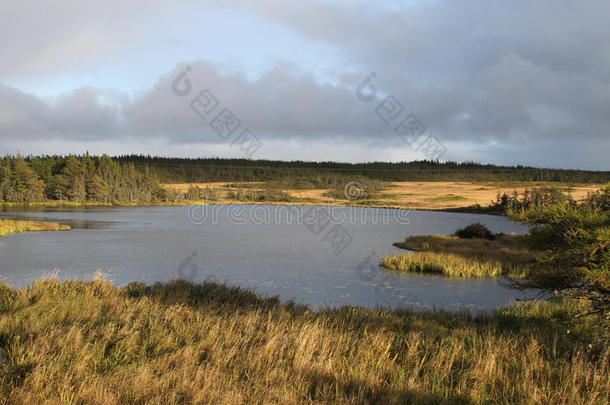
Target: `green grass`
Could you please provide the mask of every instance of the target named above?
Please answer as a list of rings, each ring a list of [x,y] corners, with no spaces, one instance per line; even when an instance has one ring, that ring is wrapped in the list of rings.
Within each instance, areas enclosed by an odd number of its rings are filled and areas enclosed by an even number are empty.
[[[263,298],[242,289],[213,284],[195,285],[182,281],[146,286],[138,283],[120,289],[103,280],[61,282],[53,279],[39,281],[20,291],[0,285],[0,349],[7,361],[0,363],[0,404],[175,404],[198,403],[233,404],[300,404],[305,403],[382,404],[602,404],[610,394],[610,349],[600,346],[586,319],[574,320],[569,316],[577,311],[576,303],[523,302],[477,318],[466,313],[394,311],[348,308],[313,311],[301,306],[280,304],[274,298]]]
[[[62,231],[71,230],[70,226],[51,222],[43,222],[23,221],[3,219],[0,219],[0,237],[16,233],[36,231]]]
[[[436,235],[427,235],[409,237],[403,242],[394,243],[398,247],[414,251],[419,253],[394,255],[382,258],[380,264],[387,268],[399,271],[440,274],[453,277],[502,277],[520,278],[525,277],[535,264],[535,252],[528,248],[524,236],[518,235],[497,235],[496,239],[492,241],[484,239],[461,239],[454,236]]]

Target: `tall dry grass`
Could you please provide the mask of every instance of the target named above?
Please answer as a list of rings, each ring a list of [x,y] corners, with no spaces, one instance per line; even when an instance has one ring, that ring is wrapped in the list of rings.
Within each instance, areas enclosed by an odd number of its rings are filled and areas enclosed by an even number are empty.
[[[274,299],[263,299],[245,290],[212,284],[196,285],[181,281],[147,287],[139,283],[120,289],[103,280],[88,282],[42,280],[18,292],[5,286],[0,288],[0,346],[7,360],[0,365],[0,403],[5,404],[263,404],[343,403],[359,404],[606,404],[610,394],[610,350],[598,346],[585,320],[575,321],[568,316],[575,309],[570,304],[524,303],[475,318],[465,313],[395,311],[346,308],[313,312],[302,306],[280,304]]]
[[[502,277],[520,278],[526,276],[536,263],[535,252],[528,248],[524,237],[520,235],[497,235],[496,240],[476,239],[461,239],[454,236],[434,235],[408,237],[404,242],[394,243],[398,247],[418,252],[414,254],[402,254],[385,257],[381,259],[380,264],[387,268],[400,271],[440,274],[452,277]]]
[[[504,277],[519,278],[524,277],[527,273],[523,267],[518,265],[505,264],[496,260],[487,260],[475,259],[448,253],[422,252],[411,254],[409,253],[384,257],[380,261],[380,265],[388,269],[407,272],[438,274],[444,275],[450,277],[471,278],[484,277]]]

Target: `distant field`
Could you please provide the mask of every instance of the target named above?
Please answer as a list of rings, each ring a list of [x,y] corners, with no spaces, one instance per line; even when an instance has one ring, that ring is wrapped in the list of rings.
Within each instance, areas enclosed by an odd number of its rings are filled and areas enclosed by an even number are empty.
[[[597,184],[577,184],[541,182],[496,182],[390,182],[386,189],[372,193],[352,202],[359,205],[374,206],[392,206],[405,208],[435,210],[455,209],[472,206],[478,204],[485,207],[495,200],[498,193],[511,193],[516,190],[522,193],[526,188],[549,187],[559,188],[571,194],[574,199],[579,200],[585,198],[589,192],[593,192],[599,189],[601,185]],[[197,183],[163,184],[165,188],[185,192],[192,186],[217,190],[221,199],[226,197],[230,190],[238,189],[240,185],[248,185],[248,190],[264,190],[268,187],[263,182],[211,182],[209,183]],[[289,194],[296,202],[326,204],[348,203],[347,198],[340,198],[325,196],[333,189],[290,189],[280,188],[279,190]]]

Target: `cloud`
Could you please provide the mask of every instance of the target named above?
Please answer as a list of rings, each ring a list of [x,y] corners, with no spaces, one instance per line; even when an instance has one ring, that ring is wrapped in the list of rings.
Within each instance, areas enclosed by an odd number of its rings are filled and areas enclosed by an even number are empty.
[[[0,14],[0,36],[3,40],[0,50],[0,75],[5,78],[20,77],[35,74],[44,74],[52,71],[71,70],[79,68],[90,68],[104,59],[112,58],[118,49],[128,44],[136,37],[143,34],[142,27],[146,27],[146,18],[170,4],[162,0],[134,0],[127,2],[113,0],[84,2],[76,0],[64,0],[52,2],[42,2],[34,0],[21,0],[14,2],[3,2]]]
[[[315,145],[340,142],[366,150],[405,146],[375,112],[376,105],[387,95],[394,95],[408,113],[415,114],[432,135],[454,148],[446,157],[460,160],[488,155],[502,161],[502,152],[518,163],[561,164],[560,155],[572,165],[589,165],[586,154],[606,148],[610,121],[610,25],[606,24],[610,3],[604,0],[568,1],[534,0],[394,1],[334,0],[311,0],[306,4],[276,0],[234,0],[221,6],[260,23],[282,27],[296,33],[304,45],[325,44],[315,52],[331,49],[333,58],[320,54],[318,60],[336,64],[319,67],[327,73],[325,78],[294,65],[288,52],[285,63],[275,63],[262,73],[254,75],[245,68],[222,69],[197,52],[162,66],[178,65],[138,94],[127,94],[124,89],[100,89],[84,84],[53,99],[40,98],[20,90],[17,86],[0,85],[0,139],[61,139],[67,141],[163,142],[170,145],[217,144],[222,141],[209,125],[213,115],[202,119],[194,113],[189,103],[205,88],[220,102],[219,109],[227,108],[260,139],[275,144]],[[15,77],[44,76],[52,71],[90,70],[106,62],[123,69],[116,55],[124,55],[134,43],[172,43],[183,52],[194,52],[181,35],[192,32],[186,25],[198,22],[189,16],[202,2],[208,7],[218,7],[216,2],[141,0],[126,3],[113,0],[82,3],[74,0],[45,3],[28,0],[4,4],[0,13],[0,35],[7,39],[0,49],[0,76],[5,84]],[[378,99],[363,104],[355,95],[357,85],[374,70]],[[173,79],[189,65],[192,94],[179,98],[170,90]],[[282,37],[275,42],[262,41],[251,53],[261,55],[274,46],[281,49]],[[220,48],[231,49],[231,40],[220,36],[212,41]],[[567,159],[561,148],[579,149],[578,159]],[[249,55],[233,55],[240,65]]]
[[[145,133],[153,132],[177,141],[209,140],[217,141],[219,136],[210,129],[209,123],[226,107],[242,122],[242,128],[248,127],[252,131],[268,139],[302,138],[300,139],[346,137],[348,141],[368,139],[372,136],[384,136],[388,134],[388,130],[374,113],[372,108],[359,102],[353,89],[321,84],[312,77],[299,73],[290,63],[279,66],[267,72],[256,80],[250,80],[242,73],[221,75],[213,65],[204,61],[194,61],[187,64],[191,70],[187,77],[193,85],[193,91],[186,97],[177,97],[171,90],[171,83],[187,65],[182,63],[172,72],[162,77],[150,91],[135,100],[125,112],[125,116],[134,131]],[[202,118],[195,113],[190,104],[204,90],[208,90],[218,102],[218,106],[209,116]]]
[[[13,139],[61,139],[87,141],[102,137],[106,138],[116,136],[121,133],[120,122],[120,107],[115,104],[104,104],[101,100],[106,91],[87,88],[81,88],[63,95],[52,102],[22,92],[16,89],[0,84],[0,139],[6,140]]]

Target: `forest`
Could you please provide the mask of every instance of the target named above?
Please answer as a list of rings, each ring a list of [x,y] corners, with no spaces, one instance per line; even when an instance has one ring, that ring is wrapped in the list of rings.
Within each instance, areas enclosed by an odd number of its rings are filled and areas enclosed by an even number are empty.
[[[264,182],[286,188],[332,188],[341,187],[355,178],[376,181],[523,181],[540,181],[582,183],[605,183],[610,181],[610,172],[574,170],[547,169],[519,166],[497,166],[469,162],[463,163],[434,161],[349,163],[206,158],[170,158],[139,155],[116,156],[92,156],[87,154],[62,156],[5,156],[0,158],[0,201],[20,203],[36,202],[48,200],[116,204],[172,201],[177,197],[160,186],[164,183],[187,183],[220,181],[239,182],[253,181]]]
[[[85,156],[54,156],[36,157],[8,156],[0,159],[0,200],[7,202],[36,202],[48,200],[70,201],[79,203],[88,201],[100,203],[135,203],[159,201],[165,199],[165,194],[154,174],[145,167],[137,167],[132,164],[120,163],[107,156],[95,157]]]
[[[164,182],[249,181],[266,181],[286,179],[300,179],[320,177],[336,177],[363,176],[371,179],[385,181],[540,181],[586,183],[605,183],[610,181],[610,172],[551,169],[517,166],[500,166],[470,162],[461,163],[449,161],[445,162],[433,161],[349,163],[331,162],[282,161],[262,160],[207,158],[172,158],[137,155],[127,155],[114,158],[117,162],[134,164],[140,167],[154,167],[155,174]]]

